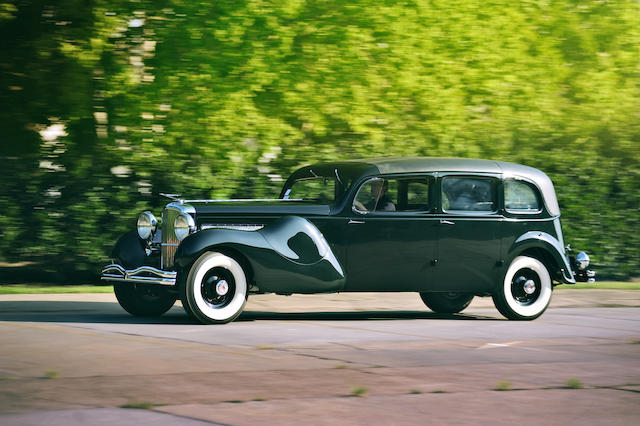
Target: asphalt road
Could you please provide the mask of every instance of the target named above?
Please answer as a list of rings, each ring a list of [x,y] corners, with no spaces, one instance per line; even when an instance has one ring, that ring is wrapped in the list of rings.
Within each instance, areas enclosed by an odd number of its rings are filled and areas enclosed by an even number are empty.
[[[117,304],[113,295],[32,295],[0,296],[0,425],[64,425],[275,424],[575,424],[637,425],[640,420],[640,291],[567,290],[555,292],[551,308],[540,318],[531,322],[505,321],[486,299],[479,299],[462,315],[436,315],[425,309],[415,294],[380,294],[292,296],[253,296],[240,320],[224,326],[202,326],[189,320],[178,305],[161,318],[150,320],[129,317]]]

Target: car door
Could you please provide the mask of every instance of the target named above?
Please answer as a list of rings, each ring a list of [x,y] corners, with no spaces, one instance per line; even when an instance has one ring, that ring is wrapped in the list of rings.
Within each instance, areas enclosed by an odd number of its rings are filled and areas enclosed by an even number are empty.
[[[436,251],[438,220],[435,215],[435,202],[433,202],[433,175],[418,175],[407,177],[380,177],[367,180],[360,187],[353,201],[352,210],[348,221],[347,276],[346,291],[416,291],[427,288],[432,281],[433,263]]]
[[[439,179],[438,186],[440,196],[437,264],[433,289],[437,290],[475,292],[484,292],[492,290],[499,278],[501,251],[501,226],[503,219],[498,210],[498,177],[489,175],[471,175],[449,174]]]

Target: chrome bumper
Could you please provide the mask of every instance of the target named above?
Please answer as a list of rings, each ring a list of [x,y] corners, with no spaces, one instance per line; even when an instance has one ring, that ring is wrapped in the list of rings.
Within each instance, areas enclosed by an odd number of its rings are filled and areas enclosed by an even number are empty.
[[[577,282],[586,282],[590,284],[592,284],[596,282],[595,275],[596,275],[595,271],[591,270],[578,270],[578,271],[574,273],[575,278]]]
[[[126,269],[120,265],[116,264],[110,264],[102,268],[101,280],[121,282],[140,283],[170,286],[175,286],[176,280],[177,272],[173,271],[165,271],[149,266],[143,266],[130,270]]]

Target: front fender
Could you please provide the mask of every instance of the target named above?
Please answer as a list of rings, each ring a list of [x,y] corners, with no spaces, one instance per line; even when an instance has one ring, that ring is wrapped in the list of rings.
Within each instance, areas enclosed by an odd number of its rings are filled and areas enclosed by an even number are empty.
[[[112,251],[112,258],[121,264],[125,269],[134,269],[144,265],[147,259],[145,251],[145,244],[138,236],[137,231],[130,231],[120,237],[116,243]]]
[[[547,233],[539,231],[530,231],[518,237],[508,251],[508,256],[510,260],[514,258],[521,253],[529,249],[536,248],[544,249],[551,257],[560,271],[563,283],[574,284],[576,281],[572,274],[568,259],[565,255],[564,249],[559,241],[551,235]]]
[[[280,219],[257,231],[247,231],[227,229],[211,229],[200,231],[189,236],[178,247],[175,258],[176,265],[181,268],[188,268],[203,252],[221,250],[228,248],[240,253],[250,264],[255,282],[261,291],[283,293],[311,293],[340,291],[344,287],[345,279],[343,269],[323,236],[315,226],[305,219],[295,216],[288,216]]]

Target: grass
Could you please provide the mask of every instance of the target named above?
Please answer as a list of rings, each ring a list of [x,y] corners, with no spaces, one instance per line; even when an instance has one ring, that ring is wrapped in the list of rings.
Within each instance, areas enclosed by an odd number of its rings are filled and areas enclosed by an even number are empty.
[[[75,293],[113,293],[113,286],[108,286],[80,285],[66,286],[55,286],[33,285],[0,285],[0,294],[52,294]]]
[[[606,281],[600,282],[596,281],[596,283],[592,284],[582,283],[578,283],[571,285],[566,284],[555,287],[557,289],[600,289],[633,290],[640,290],[640,282],[636,281],[627,282],[611,281]]]
[[[355,386],[351,388],[351,395],[359,397],[363,397],[366,396],[369,390],[366,387],[362,386]]]
[[[583,389],[584,387],[583,383],[578,379],[574,378],[569,378],[566,383],[566,387],[570,389]]]
[[[414,389],[410,390],[409,394],[422,394],[422,391],[417,389]]]
[[[49,370],[44,373],[46,379],[55,379],[59,377],[60,375],[58,371],[53,370]]]
[[[507,380],[503,380],[503,381],[498,382],[494,388],[494,390],[499,391],[508,391],[512,390],[512,387],[511,382]]]
[[[165,404],[154,404],[147,402],[130,402],[120,406],[120,408],[135,409],[140,409],[149,410],[156,406],[160,406]]]
[[[271,350],[275,349],[274,346],[266,344],[262,344],[264,345],[258,345],[257,344],[256,349],[261,350]]]

